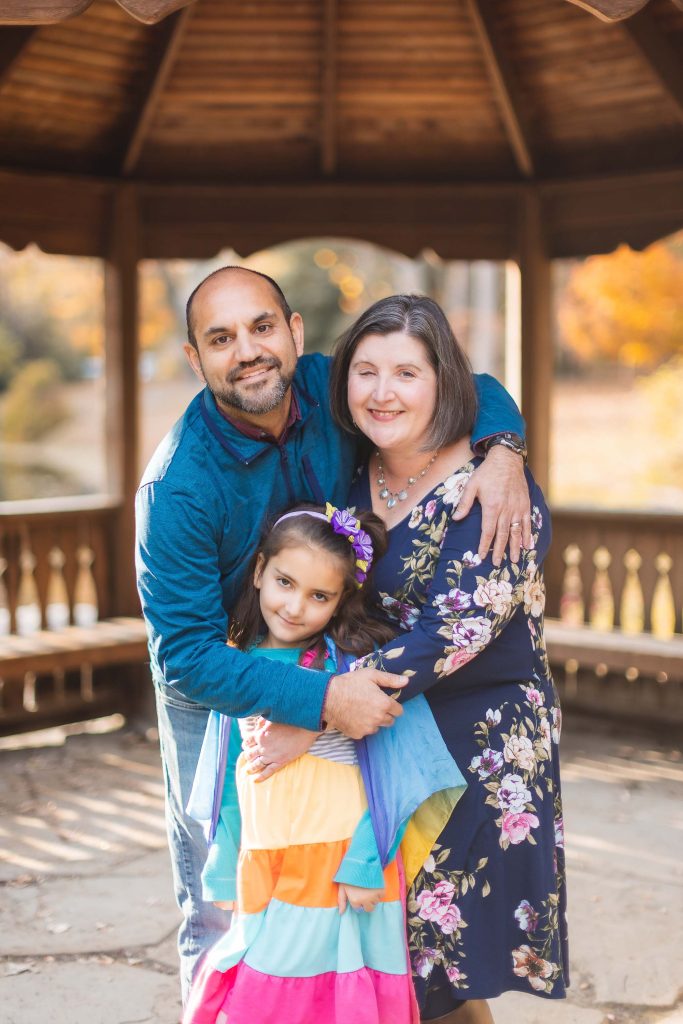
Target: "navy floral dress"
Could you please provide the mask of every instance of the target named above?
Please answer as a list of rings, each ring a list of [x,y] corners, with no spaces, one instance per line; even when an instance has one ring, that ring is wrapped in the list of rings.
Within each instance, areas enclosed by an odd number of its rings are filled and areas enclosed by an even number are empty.
[[[481,530],[481,510],[478,504],[461,523],[451,519],[465,485],[481,459],[473,459],[438,486],[389,531],[389,550],[376,568],[373,581],[378,608],[404,632],[363,662],[411,677],[402,699],[424,691],[447,745],[469,784],[416,880],[408,898],[408,929],[415,984],[424,1019],[446,1014],[462,1000],[492,998],[507,990],[525,991],[549,998],[563,998],[568,983],[565,908],[564,842],[558,754],[561,714],[543,642],[544,586],[541,567],[550,542],[550,517],[541,491],[528,473],[532,510],[533,550],[524,552],[517,566],[506,557],[497,569],[489,556],[482,562],[476,554]],[[354,484],[350,502],[358,508],[371,508],[368,472],[364,468]]]

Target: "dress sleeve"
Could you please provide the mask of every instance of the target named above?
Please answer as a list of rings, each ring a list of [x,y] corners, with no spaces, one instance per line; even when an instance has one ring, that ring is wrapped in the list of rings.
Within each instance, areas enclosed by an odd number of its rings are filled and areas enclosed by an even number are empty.
[[[354,832],[348,849],[334,878],[334,882],[352,885],[364,888],[375,888],[380,889],[384,887],[384,877],[376,839],[370,813],[366,810],[360,820]]]
[[[478,413],[472,432],[472,447],[476,450],[482,441],[497,434],[509,432],[525,437],[525,423],[513,398],[497,379],[488,374],[475,374],[474,379],[478,401]]]
[[[512,563],[507,553],[499,568],[493,565],[491,553],[482,561],[476,554],[481,528],[481,510],[479,505],[461,522],[448,521],[437,564],[421,614],[410,632],[400,635],[377,651],[357,661],[353,667],[370,666],[409,676],[409,684],[401,691],[400,699],[404,701],[431,688],[443,678],[463,669],[496,639],[521,607],[531,615],[542,616],[544,588],[538,565],[547,550],[550,530],[547,510],[538,490],[532,496],[533,548],[522,553],[519,563]],[[428,555],[419,551],[420,540],[416,538],[417,549],[409,556],[415,564]]]

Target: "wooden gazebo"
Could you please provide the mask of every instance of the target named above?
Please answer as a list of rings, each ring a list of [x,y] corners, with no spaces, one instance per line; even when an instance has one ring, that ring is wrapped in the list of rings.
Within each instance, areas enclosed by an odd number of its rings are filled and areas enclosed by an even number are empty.
[[[444,258],[516,260],[521,270],[522,396],[533,468],[541,481],[547,479],[550,376],[550,259],[610,250],[622,241],[639,248],[683,226],[683,6],[679,0],[606,0],[576,3],[560,0],[209,0],[0,0],[0,190],[0,240],[18,249],[36,241],[45,251],[106,258],[106,320],[111,499],[107,507],[63,514],[101,517],[112,556],[106,574],[106,614],[134,613],[137,605],[132,582],[132,504],[138,476],[137,263],[142,258],[206,258],[229,245],[244,255],[277,242],[309,236],[340,236],[369,240],[412,256],[428,246]],[[676,549],[674,588],[683,593],[683,528],[673,516],[665,525]],[[618,547],[635,543],[633,517]],[[563,566],[554,566],[557,611]]]

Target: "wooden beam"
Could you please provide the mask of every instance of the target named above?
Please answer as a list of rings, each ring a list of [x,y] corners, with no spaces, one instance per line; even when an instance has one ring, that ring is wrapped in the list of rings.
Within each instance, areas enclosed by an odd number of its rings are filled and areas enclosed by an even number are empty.
[[[72,18],[80,14],[90,6],[93,0],[0,0],[0,24],[13,25],[34,25],[55,23]]]
[[[25,50],[37,29],[33,27],[12,27],[3,29],[0,35],[0,90],[5,84],[17,62]]]
[[[568,0],[573,4],[582,8],[605,22],[616,22],[630,17],[645,6],[650,0]]]
[[[498,105],[505,130],[519,170],[524,178],[532,178],[535,174],[531,142],[523,105],[511,66],[501,41],[500,36],[491,7],[487,0],[467,0],[467,5]]]
[[[140,100],[136,107],[139,113],[128,138],[122,163],[122,174],[127,177],[132,174],[138,162],[150,125],[159,103],[176,59],[193,9],[188,7],[174,15],[158,29],[158,45],[154,47],[156,55],[151,61]]]
[[[75,17],[91,6],[93,0],[0,0],[0,24],[49,24],[63,21]],[[145,24],[156,24],[179,9],[195,2],[195,0],[117,0],[118,4],[132,17]]]
[[[526,421],[530,468],[540,486],[547,490],[549,476],[550,404],[554,359],[551,323],[552,319],[551,266],[545,237],[543,211],[539,196],[533,188],[526,188],[521,196],[519,205],[518,262],[521,280],[521,357],[522,413]]]
[[[648,12],[643,11],[623,23],[622,29],[631,39],[647,63],[652,74],[659,82],[673,105],[679,119],[683,122],[683,50],[676,48]]]
[[[105,269],[105,326],[107,454],[109,490],[121,500],[112,550],[118,553],[113,568],[114,612],[119,615],[140,613],[134,574],[134,499],[140,474],[139,459],[138,306],[139,215],[137,194],[133,185],[122,185],[114,194],[111,210],[110,228]]]
[[[159,22],[166,18],[174,12],[195,2],[195,0],[115,0],[119,5],[130,15],[140,22],[151,25]]]
[[[324,175],[331,176],[336,172],[337,163],[337,34],[338,0],[324,0],[323,15],[323,41],[321,57],[322,62],[321,101],[321,167]]]

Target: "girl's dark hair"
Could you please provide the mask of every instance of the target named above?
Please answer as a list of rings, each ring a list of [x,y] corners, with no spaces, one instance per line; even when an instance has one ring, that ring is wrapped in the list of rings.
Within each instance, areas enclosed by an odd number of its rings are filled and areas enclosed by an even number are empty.
[[[442,309],[434,300],[425,296],[400,294],[382,299],[370,306],[338,340],[334,349],[330,385],[330,404],[334,419],[346,432],[359,435],[348,406],[347,388],[350,363],[358,344],[369,334],[386,335],[396,332],[404,332],[422,343],[437,379],[437,390],[432,424],[426,447],[430,450],[441,448],[457,441],[471,432],[477,414],[477,398],[469,359],[460,346]]]
[[[355,577],[355,553],[346,536],[336,534],[329,522],[303,514],[278,522],[267,530],[250,564],[245,587],[233,610],[230,620],[229,641],[242,650],[249,649],[267,629],[261,614],[258,589],[252,583],[260,555],[266,564],[284,548],[305,544],[334,555],[344,568],[343,592],[335,614],[326,627],[325,632],[342,652],[357,656],[365,655],[394,636],[393,629],[373,616],[369,602],[368,579],[358,588]],[[363,528],[370,536],[373,547],[373,565],[385,553],[387,545],[386,527],[380,518],[371,512],[355,513]],[[325,660],[325,642],[322,634],[307,641],[307,649],[316,651],[311,667],[322,668]],[[324,512],[322,507],[303,503],[290,510]]]

